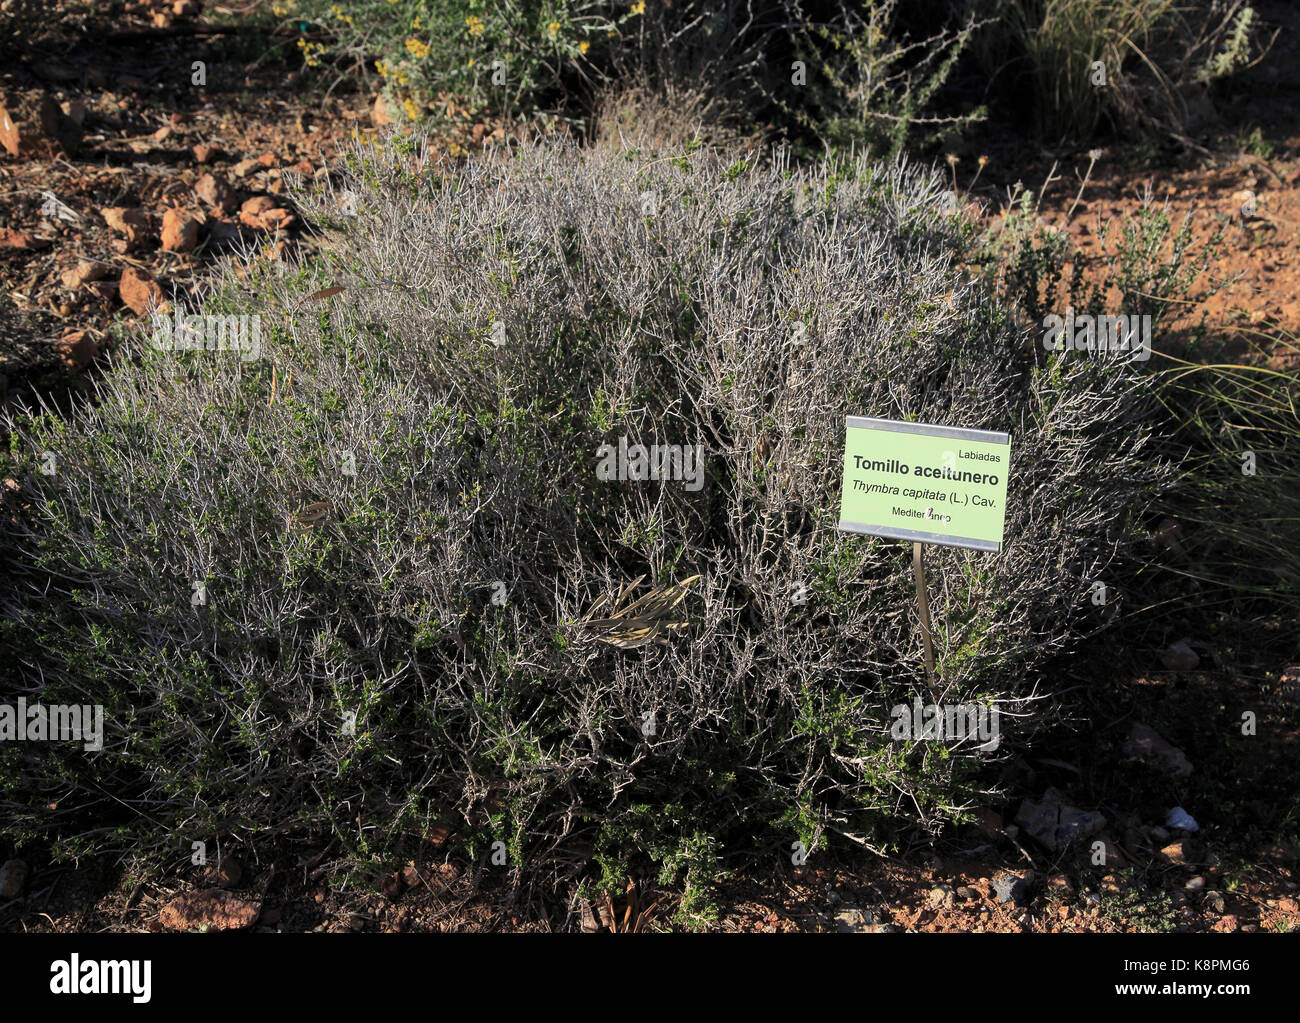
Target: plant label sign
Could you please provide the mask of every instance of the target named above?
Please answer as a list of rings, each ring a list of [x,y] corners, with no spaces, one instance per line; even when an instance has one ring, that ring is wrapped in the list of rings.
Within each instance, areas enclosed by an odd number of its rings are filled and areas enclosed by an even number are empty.
[[[839,529],[894,539],[999,552],[1002,546],[1011,442],[1007,433],[847,416]]]

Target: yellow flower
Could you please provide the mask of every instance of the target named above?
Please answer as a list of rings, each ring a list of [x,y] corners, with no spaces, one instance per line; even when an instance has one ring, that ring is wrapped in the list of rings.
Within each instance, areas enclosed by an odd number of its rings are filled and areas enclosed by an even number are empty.
[[[643,15],[645,10],[645,5],[644,0],[640,2],[633,4],[631,11],[633,15]]]
[[[584,55],[590,47],[590,42],[584,40],[579,43],[579,48]]]
[[[430,45],[414,38],[408,38],[405,42],[405,46],[408,51],[419,58],[423,58],[429,55],[430,49]]]
[[[552,22],[548,24],[548,31],[553,40],[557,35],[561,27],[558,22]]]
[[[404,100],[404,109],[409,119],[414,120],[419,120],[419,110],[409,97]]]
[[[464,20],[468,28],[468,32],[471,36],[480,35],[484,32],[484,23],[476,16],[470,16]]]
[[[380,74],[381,77],[387,77],[388,71],[385,62],[381,60],[375,62],[376,71]]]

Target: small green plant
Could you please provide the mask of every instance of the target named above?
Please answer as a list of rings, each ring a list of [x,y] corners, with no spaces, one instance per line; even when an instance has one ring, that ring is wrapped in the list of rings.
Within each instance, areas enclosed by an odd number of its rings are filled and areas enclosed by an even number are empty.
[[[899,39],[896,24],[897,0],[869,0],[857,3],[840,2],[831,20],[821,22],[805,12],[798,0],[791,0],[788,18],[795,57],[793,89],[786,82],[773,100],[793,123],[835,149],[867,145],[889,157],[905,149],[930,147],[985,117],[983,106],[961,115],[938,115],[930,106],[980,25],[971,18],[958,30],[944,30],[922,40]]]
[[[1120,890],[1102,895],[1102,914],[1113,922],[1129,929],[1155,933],[1171,932],[1177,925],[1177,909],[1171,896],[1163,890],[1148,887],[1145,878],[1133,869],[1124,871],[1118,883]]]
[[[1266,160],[1272,159],[1275,154],[1275,147],[1273,142],[1264,136],[1260,127],[1255,125],[1248,133],[1244,128],[1237,135],[1237,147],[1239,151]]]

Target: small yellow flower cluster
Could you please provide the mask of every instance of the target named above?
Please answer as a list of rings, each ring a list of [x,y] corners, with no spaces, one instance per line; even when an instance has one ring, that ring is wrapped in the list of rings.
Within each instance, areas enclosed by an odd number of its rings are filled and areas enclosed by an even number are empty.
[[[327,48],[322,44],[309,42],[303,39],[299,38],[296,44],[302,52],[305,63],[310,67],[315,67],[321,64],[320,58]]]
[[[558,22],[552,22],[548,24],[548,31],[552,39],[556,38],[561,27]]]
[[[346,22],[349,26],[353,26],[353,18],[351,15],[345,14],[339,6],[335,5],[330,7],[330,12],[337,18]]]
[[[395,68],[383,61],[376,61],[375,66],[379,75],[397,85],[405,85],[409,84],[409,77],[407,71],[399,66]]]
[[[474,36],[483,34],[485,26],[481,19],[476,16],[471,16],[465,19],[465,24],[467,25],[469,35]]]
[[[413,121],[420,120],[420,114],[419,109],[409,97],[404,100],[404,109],[408,118]]]
[[[579,48],[581,53],[585,54],[589,50],[590,46],[590,42],[584,40],[579,43]]]
[[[645,11],[645,4],[644,0],[641,1],[632,5],[631,13],[635,15],[643,15]]]
[[[415,38],[408,38],[405,42],[405,46],[407,50],[418,58],[422,58],[427,57],[431,49],[429,44]]]

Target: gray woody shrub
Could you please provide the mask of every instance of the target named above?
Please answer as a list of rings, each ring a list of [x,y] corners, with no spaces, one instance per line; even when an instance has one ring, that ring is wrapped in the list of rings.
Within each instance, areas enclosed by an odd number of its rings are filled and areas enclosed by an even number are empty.
[[[942,180],[910,165],[854,162],[808,171],[754,159],[541,147],[438,172],[403,145],[352,155],[343,188],[298,197],[331,238],[326,259],[284,273],[250,262],[207,298],[202,312],[261,316],[261,359],[225,352],[155,351],[141,338],[103,379],[96,403],[66,421],[41,412],[16,421],[3,473],[19,483],[4,559],[9,691],[107,705],[103,754],[56,745],[2,748],[10,832],[60,835],[64,848],[173,849],[178,837],[258,843],[291,832],[333,830],[358,854],[372,854],[449,817],[476,856],[504,841],[517,880],[539,881],[568,842],[592,851],[611,881],[641,854],[701,882],[725,850],[776,856],[840,833],[878,849],[906,826],[935,827],[971,805],[981,755],[935,742],[890,743],[888,708],[925,692],[907,545],[836,532],[845,413],[1011,431],[1014,443],[1005,550],[997,555],[931,548],[928,559],[945,701],[998,701],[1009,748],[1033,731],[1047,660],[1101,620],[1088,595],[1133,534],[1134,515],[1168,472],[1148,451],[1149,384],[1138,367],[1047,353],[955,265],[961,226],[943,211]],[[634,596],[696,576],[661,643],[618,649],[580,625],[592,605],[645,575]],[[704,445],[704,483],[598,479],[598,447],[627,444]],[[57,471],[41,472],[42,451],[57,453]]]

